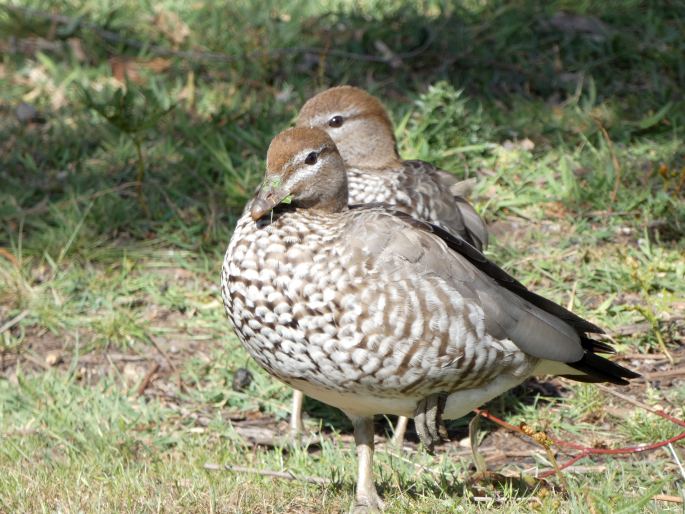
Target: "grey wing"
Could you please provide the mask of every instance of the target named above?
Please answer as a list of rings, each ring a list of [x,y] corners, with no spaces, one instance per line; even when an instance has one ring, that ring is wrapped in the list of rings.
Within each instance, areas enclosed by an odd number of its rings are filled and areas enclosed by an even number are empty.
[[[520,350],[533,357],[563,362],[574,362],[582,358],[584,351],[580,337],[569,324],[536,306],[503,287],[461,255],[453,251],[437,236],[424,230],[417,230],[410,220],[381,209],[367,211],[361,211],[355,223],[360,229],[351,232],[358,236],[360,230],[364,230],[364,237],[356,237],[350,243],[374,258],[374,265],[390,269],[403,269],[408,276],[420,277],[424,275],[436,276],[447,283],[450,289],[460,296],[478,304],[482,310],[486,332],[496,339],[510,339]]]
[[[474,240],[476,248],[482,251],[488,247],[489,239],[487,227],[484,221],[471,205],[462,197],[458,196],[454,196],[455,205],[460,212],[465,226],[472,240]]]
[[[412,178],[418,183],[413,187],[419,191],[424,190],[428,191],[431,216],[430,221],[442,227],[454,235],[463,237],[481,251],[487,247],[489,238],[486,223],[463,196],[472,190],[474,180],[460,181],[454,176],[426,162],[425,161],[405,161],[405,166],[414,172]]]

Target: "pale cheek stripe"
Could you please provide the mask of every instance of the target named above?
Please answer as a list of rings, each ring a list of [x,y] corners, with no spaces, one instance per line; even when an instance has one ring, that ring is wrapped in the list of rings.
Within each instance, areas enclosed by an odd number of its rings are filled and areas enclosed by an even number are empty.
[[[300,170],[287,181],[285,185],[287,189],[291,191],[293,188],[301,182],[312,177],[320,170],[321,162],[319,161],[314,165],[308,168],[309,169]]]

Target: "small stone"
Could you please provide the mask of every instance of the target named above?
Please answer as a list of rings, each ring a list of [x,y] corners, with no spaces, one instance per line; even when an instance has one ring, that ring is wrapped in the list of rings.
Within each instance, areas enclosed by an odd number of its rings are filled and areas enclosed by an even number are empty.
[[[85,366],[81,366],[75,373],[75,378],[80,381],[84,379],[87,375],[87,369]]]
[[[469,437],[462,438],[464,439],[459,440],[458,445],[463,448],[471,448],[471,442]]]
[[[25,102],[21,102],[16,108],[15,111],[15,115],[18,120],[22,123],[26,124],[34,122],[40,123],[45,121],[43,118],[34,106]]]
[[[532,151],[535,147],[535,146],[534,142],[527,138],[523,139],[519,143],[520,148],[527,151]]]
[[[45,364],[51,367],[56,365],[62,362],[63,358],[61,352],[58,350],[52,350],[45,355]]]
[[[133,363],[126,363],[123,369],[122,375],[128,385],[134,385],[139,383],[143,378],[146,372],[145,368],[141,366],[137,365]]]
[[[238,368],[235,372],[233,377],[232,388],[234,391],[241,392],[245,390],[249,386],[252,381],[253,377],[251,372],[244,368]]]

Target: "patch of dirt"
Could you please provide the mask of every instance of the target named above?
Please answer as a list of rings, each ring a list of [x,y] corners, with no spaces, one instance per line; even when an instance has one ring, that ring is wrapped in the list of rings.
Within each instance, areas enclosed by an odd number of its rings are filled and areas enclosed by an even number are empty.
[[[59,363],[61,359],[54,361],[55,356],[62,356],[65,345],[64,338],[45,329],[39,330],[28,328],[24,337],[25,342],[16,348],[0,350],[0,376],[7,377],[16,373],[16,364],[20,364],[24,372],[44,371]],[[12,331],[19,330],[13,326]]]

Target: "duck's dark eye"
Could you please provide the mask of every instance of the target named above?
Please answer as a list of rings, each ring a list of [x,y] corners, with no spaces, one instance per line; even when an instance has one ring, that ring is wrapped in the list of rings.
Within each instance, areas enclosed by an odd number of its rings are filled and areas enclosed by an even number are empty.
[[[318,154],[315,152],[310,152],[306,157],[304,161],[306,165],[312,165],[316,163],[317,162]]]
[[[344,120],[342,116],[338,115],[336,115],[331,118],[328,123],[329,127],[336,128],[342,126]]]

